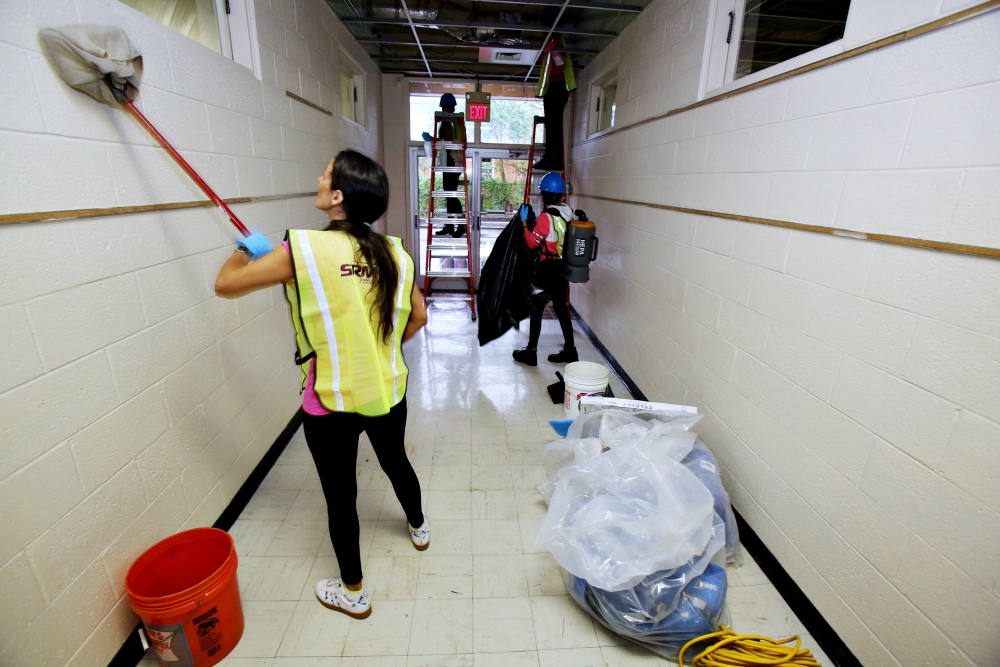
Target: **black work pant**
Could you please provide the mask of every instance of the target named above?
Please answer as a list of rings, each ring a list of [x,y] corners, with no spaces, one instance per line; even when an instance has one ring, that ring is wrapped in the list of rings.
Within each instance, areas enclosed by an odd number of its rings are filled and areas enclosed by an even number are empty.
[[[533,298],[535,309],[530,316],[529,337],[528,347],[536,350],[540,335],[544,308],[547,301],[551,300],[553,308],[559,322],[564,338],[564,345],[568,348],[574,346],[574,336],[571,319],[568,311],[567,296],[567,282],[564,278],[560,277],[551,280],[543,285],[535,285],[544,290]]]
[[[563,168],[563,153],[564,149],[563,122],[564,109],[569,97],[565,81],[551,81],[543,99],[543,105],[545,136],[545,152],[544,159],[550,166]]]
[[[376,417],[367,417],[356,413],[336,412],[322,416],[305,415],[303,423],[307,443],[317,468],[327,504],[330,535],[341,572],[341,577],[345,584],[354,585],[363,580],[359,543],[360,529],[356,506],[357,498],[356,466],[359,437],[362,432],[367,433],[382,469],[388,477],[411,526],[419,527],[423,522],[419,481],[407,457],[404,446],[404,433],[407,414],[406,397],[387,414]]]
[[[445,190],[454,191],[458,189],[460,177],[460,174],[454,173],[444,173],[442,176],[442,188]],[[462,200],[454,197],[450,197],[446,199],[446,212],[450,214],[463,214],[463,209]],[[457,161],[449,152],[446,159],[447,166],[457,166]]]

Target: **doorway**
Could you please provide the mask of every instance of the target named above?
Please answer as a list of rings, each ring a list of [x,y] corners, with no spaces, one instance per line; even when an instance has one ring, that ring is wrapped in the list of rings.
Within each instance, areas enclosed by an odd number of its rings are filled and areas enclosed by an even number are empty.
[[[500,233],[507,225],[522,201],[528,166],[528,150],[469,147],[466,152],[466,170],[469,180],[469,208],[468,215],[472,249],[472,272],[475,286],[478,290],[480,272]],[[430,184],[430,161],[424,154],[422,147],[410,147],[409,164],[412,221],[414,232],[410,250],[414,260],[420,285],[428,268],[426,262],[428,207]],[[469,269],[467,243],[464,236],[447,242],[454,245],[454,250],[438,251],[430,269],[436,273],[450,269],[463,272]],[[454,290],[463,293],[469,288],[463,279],[437,278],[434,289],[438,291]]]

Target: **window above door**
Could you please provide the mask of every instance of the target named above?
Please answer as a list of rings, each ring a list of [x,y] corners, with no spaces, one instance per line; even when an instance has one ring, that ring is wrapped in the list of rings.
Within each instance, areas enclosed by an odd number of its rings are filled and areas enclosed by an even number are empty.
[[[749,84],[821,59],[840,52],[851,0],[719,0],[710,33],[709,60],[703,96],[710,96]]]
[[[124,4],[168,27],[182,35],[250,69],[260,79],[260,68],[252,0],[121,0]]]

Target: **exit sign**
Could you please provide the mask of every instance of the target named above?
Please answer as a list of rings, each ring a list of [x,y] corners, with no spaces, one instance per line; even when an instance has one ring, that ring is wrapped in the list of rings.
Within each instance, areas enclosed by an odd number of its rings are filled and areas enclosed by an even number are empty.
[[[491,93],[481,92],[466,92],[466,117],[468,121],[483,122],[490,122],[490,116]]]

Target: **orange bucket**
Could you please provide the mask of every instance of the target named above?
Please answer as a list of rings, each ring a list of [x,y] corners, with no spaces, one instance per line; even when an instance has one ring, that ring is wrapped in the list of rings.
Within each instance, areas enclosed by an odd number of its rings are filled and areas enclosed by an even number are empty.
[[[233,540],[227,532],[213,528],[195,528],[168,537],[148,549],[132,564],[126,576],[126,588],[132,608],[141,617],[149,640],[164,667],[211,667],[226,657],[238,643],[244,630],[244,620],[237,578],[237,555]]]

